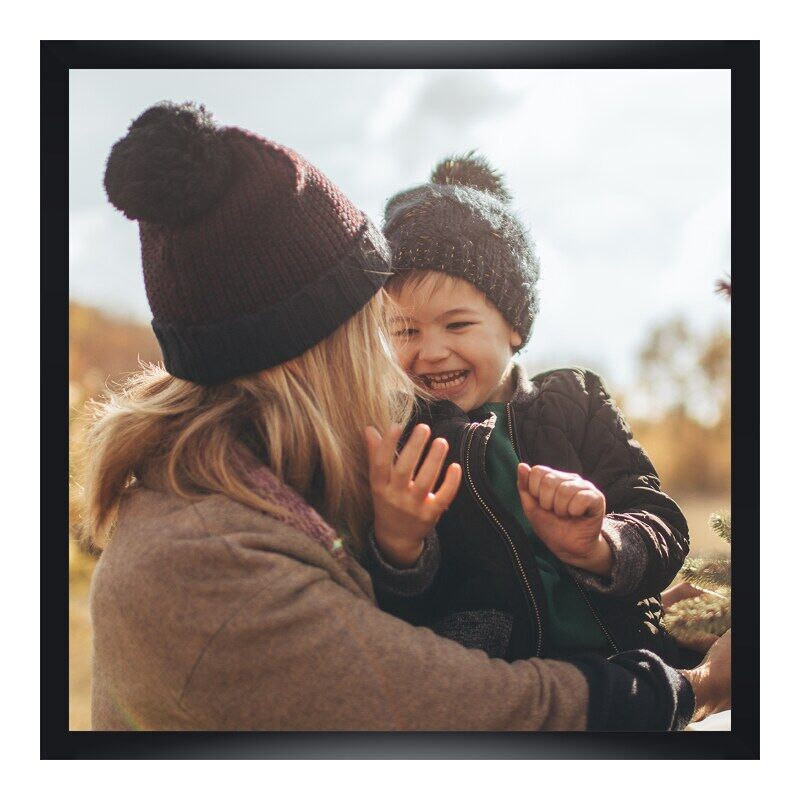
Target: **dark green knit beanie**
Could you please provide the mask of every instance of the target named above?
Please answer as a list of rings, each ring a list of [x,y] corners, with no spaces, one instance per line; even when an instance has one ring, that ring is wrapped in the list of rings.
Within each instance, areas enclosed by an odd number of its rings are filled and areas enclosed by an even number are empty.
[[[429,182],[398,193],[386,203],[383,229],[392,249],[393,273],[415,270],[441,271],[468,281],[485,294],[522,338],[522,347],[528,342],[539,305],[537,285],[541,268],[534,247],[523,226],[509,208],[510,197],[499,174],[482,157],[469,153],[463,156],[446,158],[435,167]]]

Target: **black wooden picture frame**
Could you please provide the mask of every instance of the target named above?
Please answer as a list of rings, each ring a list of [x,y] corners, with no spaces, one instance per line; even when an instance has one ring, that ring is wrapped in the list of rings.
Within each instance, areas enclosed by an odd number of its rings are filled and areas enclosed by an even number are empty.
[[[754,41],[337,41],[213,42],[209,41],[83,42],[49,41],[41,43],[41,227],[42,503],[41,554],[41,758],[466,758],[470,759],[589,758],[757,758],[759,753],[759,664],[758,641],[759,595],[759,500],[757,492],[736,492],[740,486],[759,486],[759,274],[759,43]],[[68,299],[68,77],[70,69],[316,68],[445,68],[586,69],[731,69],[732,192],[731,219],[731,274],[737,288],[732,307],[732,513],[745,535],[736,538],[734,560],[736,596],[743,598],[734,611],[732,732],[607,734],[601,733],[126,733],[72,732],[68,731],[68,653],[67,482]]]

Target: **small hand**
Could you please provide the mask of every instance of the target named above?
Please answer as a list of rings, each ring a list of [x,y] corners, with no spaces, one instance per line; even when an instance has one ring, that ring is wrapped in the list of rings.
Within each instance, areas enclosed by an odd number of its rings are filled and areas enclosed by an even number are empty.
[[[386,558],[396,567],[405,568],[412,566],[421,555],[425,539],[456,495],[461,477],[461,467],[454,463],[449,466],[438,492],[432,493],[449,447],[446,440],[438,438],[434,440],[427,455],[420,466],[416,469],[431,430],[427,425],[417,425],[402,451],[396,457],[396,450],[402,431],[401,426],[394,424],[383,438],[373,426],[364,430],[369,462],[369,473],[375,513],[375,535],[377,544]]]
[[[612,563],[611,550],[601,533],[605,512],[605,497],[593,484],[576,474],[563,472],[539,465],[533,467],[521,462],[518,469],[518,488],[524,512],[538,536],[558,558],[569,565],[603,575],[610,575]]]

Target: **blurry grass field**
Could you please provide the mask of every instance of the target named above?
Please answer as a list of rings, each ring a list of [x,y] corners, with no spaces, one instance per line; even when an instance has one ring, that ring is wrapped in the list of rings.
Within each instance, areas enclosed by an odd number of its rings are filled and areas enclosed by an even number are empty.
[[[70,730],[90,730],[90,689],[91,629],[88,604],[90,580],[94,561],[71,543],[70,574],[69,639],[69,687],[70,693],[69,722]],[[712,512],[730,508],[730,497],[725,495],[697,495],[684,498],[675,498],[681,506],[689,522],[692,539],[691,555],[695,556],[723,551],[727,547],[708,527],[708,517]]]

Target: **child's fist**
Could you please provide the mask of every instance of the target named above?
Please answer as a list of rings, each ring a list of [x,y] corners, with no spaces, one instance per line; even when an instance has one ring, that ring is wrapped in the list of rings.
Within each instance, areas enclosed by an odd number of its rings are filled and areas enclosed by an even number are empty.
[[[612,562],[610,547],[601,534],[601,530],[605,514],[605,497],[592,483],[573,473],[567,473],[539,465],[534,467],[521,463],[518,469],[518,487],[523,509],[536,534],[558,558],[569,565],[603,575],[610,574]]]

